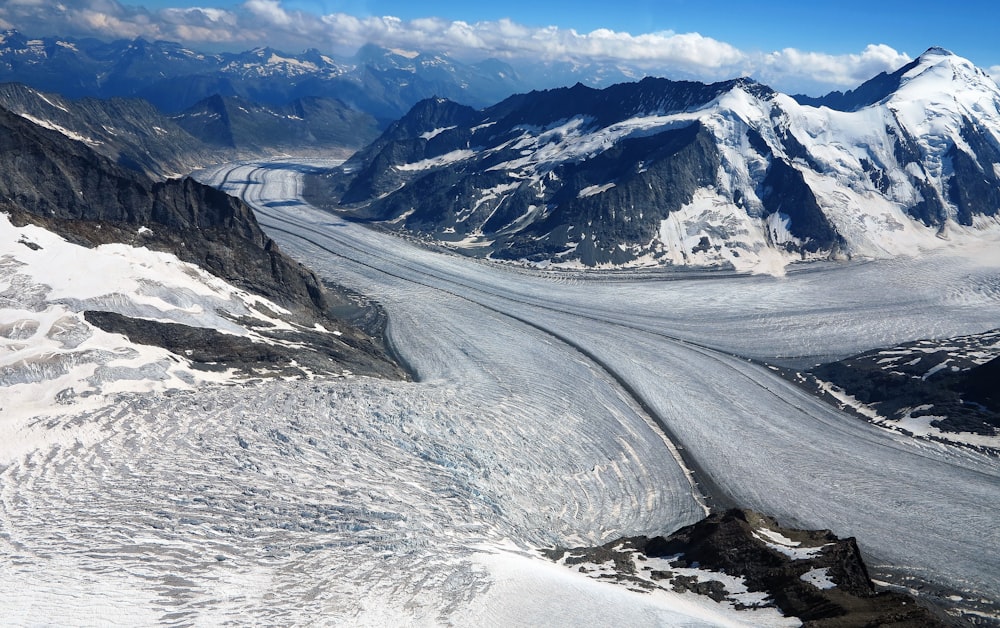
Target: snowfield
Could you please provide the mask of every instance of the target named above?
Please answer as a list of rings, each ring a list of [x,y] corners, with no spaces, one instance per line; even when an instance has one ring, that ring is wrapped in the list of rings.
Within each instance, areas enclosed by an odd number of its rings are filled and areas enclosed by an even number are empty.
[[[300,200],[302,173],[317,164],[292,161],[232,165],[201,173],[201,179],[246,198],[279,246],[326,278],[369,295],[389,311],[391,342],[419,376],[417,384],[358,379],[259,383],[115,393],[101,407],[75,407],[27,422],[32,447],[0,448],[0,576],[8,586],[0,610],[23,625],[47,624],[474,625],[796,625],[773,611],[743,614],[694,594],[636,593],[545,561],[538,547],[597,545],[621,536],[666,533],[702,518],[709,504],[736,503],[771,514],[787,526],[830,529],[840,537],[854,536],[882,581],[918,577],[967,600],[1000,601],[1000,461],[972,451],[909,438],[850,417],[795,387],[756,360],[796,367],[917,338],[955,336],[1000,327],[1000,242],[942,249],[919,258],[790,267],[786,277],[698,271],[599,274],[524,270],[427,250],[313,209]],[[827,587],[826,574],[816,572],[809,581]]]
[[[61,413],[64,407],[103,406],[117,392],[189,389],[200,383],[230,381],[230,374],[193,368],[189,361],[162,348],[132,344],[123,335],[108,333],[86,322],[83,311],[108,311],[147,320],[210,328],[224,333],[263,340],[247,323],[283,329],[290,325],[278,317],[288,312],[277,304],[237,288],[170,254],[117,243],[91,248],[75,245],[44,229],[33,226],[15,227],[5,214],[0,214],[0,401],[1,464],[36,445],[26,422],[40,414]]]

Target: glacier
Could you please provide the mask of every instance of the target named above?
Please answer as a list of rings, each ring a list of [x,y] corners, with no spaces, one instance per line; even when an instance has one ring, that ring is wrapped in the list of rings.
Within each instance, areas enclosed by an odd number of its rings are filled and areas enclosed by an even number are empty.
[[[975,451],[903,436],[848,416],[781,378],[766,363],[795,368],[910,339],[955,336],[995,328],[1000,312],[1000,246],[988,232],[978,242],[945,243],[923,256],[791,267],[784,277],[713,270],[648,270],[608,274],[509,267],[427,248],[317,210],[301,200],[302,176],[324,163],[290,160],[229,165],[203,171],[198,177],[248,200],[271,238],[326,279],[367,294],[385,307],[390,317],[387,335],[419,381],[392,382],[363,378],[214,383],[111,391],[100,404],[18,415],[19,448],[0,447],[0,576],[8,586],[0,608],[23,624],[219,624],[306,625],[465,624],[796,625],[796,620],[764,611],[746,614],[691,595],[644,595],[593,580],[540,558],[539,547],[594,545],[627,535],[666,533],[700,519],[709,507],[735,503],[765,511],[790,524],[856,537],[879,579],[908,585],[923,582],[964,600],[1000,601],[999,462]],[[7,388],[1,432],[10,434]]]

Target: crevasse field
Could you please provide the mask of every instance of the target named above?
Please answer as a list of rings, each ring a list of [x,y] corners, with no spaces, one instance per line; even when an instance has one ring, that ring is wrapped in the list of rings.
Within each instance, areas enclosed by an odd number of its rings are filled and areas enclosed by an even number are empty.
[[[304,164],[290,161],[228,166],[200,174],[203,179],[247,199],[282,248],[327,278],[373,297],[390,313],[390,341],[419,377],[415,384],[357,378],[203,386],[143,393],[130,388],[98,403],[29,421],[32,442],[4,452],[0,465],[0,576],[7,585],[0,609],[17,624],[106,624],[415,625],[797,625],[772,610],[739,612],[691,594],[643,594],[594,580],[539,557],[538,547],[599,544],[624,535],[667,533],[704,517],[707,506],[737,504],[771,514],[787,525],[830,529],[840,536],[855,536],[880,580],[916,576],[971,600],[1000,600],[1000,460],[966,449],[905,436],[852,418],[791,385],[758,361],[796,367],[910,339],[960,335],[1000,327],[1000,248],[995,238],[910,258],[794,267],[783,277],[702,271],[616,274],[546,272],[502,266],[429,250],[313,209],[299,200]]]

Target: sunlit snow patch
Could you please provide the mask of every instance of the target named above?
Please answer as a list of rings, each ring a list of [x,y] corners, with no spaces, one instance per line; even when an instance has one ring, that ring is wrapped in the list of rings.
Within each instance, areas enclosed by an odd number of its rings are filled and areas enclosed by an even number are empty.
[[[103,245],[92,249],[72,244],[50,232],[35,226],[14,227],[6,215],[0,215],[0,380],[3,416],[8,418],[42,412],[70,404],[90,405],[114,393],[189,388],[199,382],[228,381],[231,374],[224,369],[208,370],[196,368],[184,357],[158,347],[136,344],[119,334],[106,332],[87,322],[83,314],[88,311],[112,312],[135,319],[207,329],[260,342],[275,342],[256,333],[249,323],[272,330],[291,329],[290,323],[280,317],[288,312],[275,303],[236,288],[173,255],[120,244]]]

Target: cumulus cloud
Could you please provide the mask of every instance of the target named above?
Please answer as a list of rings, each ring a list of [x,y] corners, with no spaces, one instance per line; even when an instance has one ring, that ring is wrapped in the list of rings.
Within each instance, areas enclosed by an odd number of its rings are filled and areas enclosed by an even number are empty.
[[[884,71],[894,71],[911,60],[908,54],[899,52],[884,44],[868,45],[860,54],[833,55],[816,52],[806,52],[793,49],[786,49],[762,55],[758,64],[757,74],[762,81],[772,83],[777,87],[783,84],[811,84],[835,86],[854,86]]]
[[[237,9],[201,8],[170,8],[151,11],[141,7],[123,5],[117,0],[8,0],[0,5],[0,25],[34,35],[96,36],[103,38],[146,38],[178,41],[193,47],[243,49],[266,44],[293,52],[313,47],[326,52],[348,54],[367,42],[393,48],[446,52],[460,59],[473,60],[495,57],[511,60],[560,61],[612,64],[628,68],[634,75],[649,74],[705,80],[715,80],[748,75],[781,89],[817,90],[850,88],[882,71],[892,71],[910,59],[887,45],[870,45],[858,54],[836,55],[790,49],[771,52],[747,52],[702,34],[665,32],[638,34],[601,29],[585,33],[553,26],[531,27],[506,19],[472,23],[431,17],[406,21],[392,16],[357,16],[339,12],[320,16],[286,8],[281,0],[244,0]]]
[[[266,21],[276,26],[286,28],[294,22],[293,18],[281,7],[281,3],[277,0],[247,0],[244,4],[243,8],[258,18]]]

